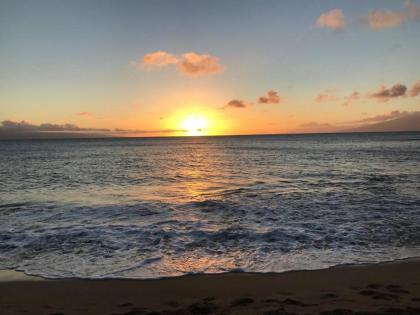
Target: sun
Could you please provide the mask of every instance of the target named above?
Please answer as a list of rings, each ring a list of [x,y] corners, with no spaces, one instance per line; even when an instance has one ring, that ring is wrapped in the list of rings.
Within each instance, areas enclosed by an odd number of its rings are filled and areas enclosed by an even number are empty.
[[[196,136],[205,135],[207,130],[208,124],[208,120],[207,118],[203,116],[192,115],[183,119],[181,124],[181,128],[190,136]]]

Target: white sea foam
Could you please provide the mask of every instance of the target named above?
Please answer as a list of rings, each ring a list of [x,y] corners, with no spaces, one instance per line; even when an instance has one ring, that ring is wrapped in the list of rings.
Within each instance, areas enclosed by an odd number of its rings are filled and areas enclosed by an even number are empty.
[[[154,278],[196,273],[216,273],[237,270],[257,272],[277,272],[300,269],[317,269],[345,263],[378,262],[420,255],[420,133],[402,134],[242,137],[171,139],[24,141],[0,141],[0,268],[12,268],[47,277],[120,278]]]

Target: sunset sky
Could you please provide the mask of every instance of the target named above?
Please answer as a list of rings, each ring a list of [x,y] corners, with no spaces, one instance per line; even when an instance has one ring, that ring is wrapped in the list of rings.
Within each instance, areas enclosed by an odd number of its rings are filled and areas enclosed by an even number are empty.
[[[258,0],[216,1],[0,1],[0,120],[18,129],[48,123],[49,129],[71,130],[77,127],[83,130],[108,129],[118,134],[141,135],[220,134],[244,134],[324,131],[347,128],[369,122],[378,122],[420,111],[420,1],[296,1]]]

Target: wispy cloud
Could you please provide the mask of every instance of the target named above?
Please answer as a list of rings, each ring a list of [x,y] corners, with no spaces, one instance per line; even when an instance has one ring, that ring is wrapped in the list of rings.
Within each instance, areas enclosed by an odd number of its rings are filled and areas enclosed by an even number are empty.
[[[409,0],[405,2],[404,7],[399,10],[386,10],[380,9],[372,11],[363,16],[357,18],[356,20],[364,24],[372,30],[381,30],[381,29],[398,27],[403,24],[413,20],[420,19],[420,5],[414,4]],[[318,17],[315,24],[319,27],[327,28],[333,31],[342,31],[346,26],[346,22],[343,11],[340,9],[332,9],[332,10],[325,12]]]
[[[84,111],[85,112],[80,112],[76,113],[77,116],[84,117],[92,117],[93,115],[93,113],[92,112],[88,112]]]
[[[240,99],[234,99],[230,100],[227,104],[221,107],[221,109],[225,109],[230,107],[233,108],[244,108],[257,104],[278,104],[285,100],[283,98],[279,96],[278,92],[274,90],[268,90],[264,96],[261,96],[257,98],[256,103],[250,102],[245,101]]]
[[[414,97],[419,95],[420,93],[420,81],[417,82],[411,87],[409,92],[410,96]]]
[[[143,56],[143,58],[141,62],[141,65],[146,68],[161,67],[163,67],[169,65],[175,64],[178,62],[178,58],[174,55],[171,54],[164,51],[154,51],[156,52],[149,53]]]
[[[257,103],[262,104],[278,104],[282,100],[281,98],[276,91],[272,90],[269,90],[266,94],[265,96],[262,96],[257,99]]]
[[[38,125],[23,121],[17,121],[5,120],[0,123],[0,138],[4,138],[4,136],[16,136],[18,135],[27,136],[55,134],[58,135],[61,133],[66,135],[71,134],[77,134],[81,135],[85,134],[109,136],[132,136],[144,134],[169,134],[186,132],[186,130],[170,129],[145,130],[135,129],[121,129],[117,128],[113,129],[101,128],[83,128],[73,124],[65,124],[43,123]]]
[[[405,85],[401,84],[398,83],[387,89],[384,85],[380,86],[379,90],[377,92],[371,93],[367,96],[370,98],[376,99],[376,101],[381,102],[386,102],[390,100],[391,99],[400,97],[406,95],[407,88]]]
[[[372,30],[378,30],[386,28],[397,27],[406,22],[411,20],[420,18],[420,5],[412,4],[408,2],[402,10],[390,11],[392,10],[376,10],[371,12],[367,15],[361,18],[363,22],[369,26]]]
[[[223,71],[223,67],[221,66],[217,57],[212,56],[204,54],[198,54],[194,52],[190,52],[182,55],[182,57],[178,63],[178,69],[182,74],[192,76],[198,76],[218,73]]]
[[[346,129],[349,131],[370,132],[397,131],[420,131],[420,112],[418,111],[409,112],[403,111],[401,112],[396,110],[389,113],[374,116],[360,120],[355,122],[358,126],[354,127],[351,129]]]
[[[344,28],[345,24],[344,16],[342,10],[340,9],[334,9],[320,15],[317,20],[316,23],[319,27],[322,27],[330,29],[334,31],[340,31]]]
[[[307,123],[301,124],[300,127],[307,128],[322,127],[326,128],[324,127],[331,127],[332,125],[328,123],[309,122]]]
[[[169,66],[176,66],[178,72],[184,75],[194,77],[219,73],[223,71],[224,67],[220,63],[217,57],[205,54],[201,54],[194,52],[188,52],[179,56],[163,51],[156,51],[144,55],[140,62],[135,64],[138,65],[140,64],[142,68],[150,70],[156,68],[161,68]]]
[[[297,129],[294,132],[312,133],[317,132],[364,131],[376,131],[399,130],[418,130],[419,128],[418,122],[420,117],[420,111],[414,111],[411,112],[394,110],[388,113],[367,117],[366,118],[354,121],[349,121],[337,124],[317,122],[310,122],[299,125]],[[383,123],[389,124],[387,126],[377,127]],[[403,125],[407,122],[409,125],[405,126]],[[393,124],[391,126],[388,122]]]
[[[325,90],[313,98],[317,102],[327,102],[338,101],[342,102],[342,106],[349,106],[356,102],[360,101],[364,101],[367,99],[373,99],[379,102],[385,102],[402,97],[408,96],[413,97],[420,95],[420,81],[418,81],[409,88],[405,84],[397,83],[389,87],[382,85],[374,92],[367,92],[364,96],[358,91],[354,90],[350,95],[344,96],[336,94],[336,90],[334,89]]]
[[[17,131],[26,131],[49,132],[60,132],[64,131],[79,132],[87,132],[94,131],[107,132],[111,129],[101,128],[82,128],[76,125],[72,124],[63,124],[43,123],[38,125],[29,123],[30,122],[22,121],[18,122],[9,120],[1,121],[0,130]]]
[[[389,113],[374,116],[355,121],[355,123],[372,123],[388,121],[394,119],[401,118],[407,116],[408,116],[413,113],[405,111],[394,110]]]
[[[143,134],[164,134],[179,133],[183,133],[188,132],[188,130],[178,129],[164,129],[148,130],[130,129],[126,129],[116,128],[111,132],[115,135],[130,134],[130,135]]]
[[[333,94],[325,92],[319,94],[313,99],[317,102],[323,102],[336,101],[338,97]]]
[[[354,91],[349,95],[351,96],[344,97],[343,107],[344,106],[348,106],[352,104],[354,102],[360,99],[360,93],[358,91]]]
[[[313,122],[304,123],[298,126],[298,128],[294,131],[297,132],[307,133],[322,132],[332,132],[336,131],[338,127],[329,123],[322,123],[311,121]]]
[[[226,105],[222,107],[222,109],[229,108],[229,107],[234,108],[246,108],[247,106],[247,104],[242,100],[236,99],[232,99],[234,100],[229,101]]]

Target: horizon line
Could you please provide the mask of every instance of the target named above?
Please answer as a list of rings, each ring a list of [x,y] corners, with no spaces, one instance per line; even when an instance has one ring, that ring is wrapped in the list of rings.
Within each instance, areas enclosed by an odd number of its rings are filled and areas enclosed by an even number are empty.
[[[391,130],[387,131],[336,131],[314,132],[279,133],[270,133],[248,134],[235,134],[213,135],[200,135],[168,136],[114,136],[110,135],[87,134],[83,137],[78,137],[75,135],[82,135],[79,133],[67,133],[69,136],[59,137],[14,137],[2,138],[0,135],[0,141],[29,140],[93,140],[116,139],[144,139],[167,138],[202,138],[225,137],[241,137],[264,136],[289,136],[296,135],[294,136],[305,135],[322,135],[345,134],[370,134],[393,133],[420,133],[419,130]],[[51,135],[61,133],[49,132],[45,132],[44,135],[50,134]],[[88,136],[92,135],[92,137]]]

